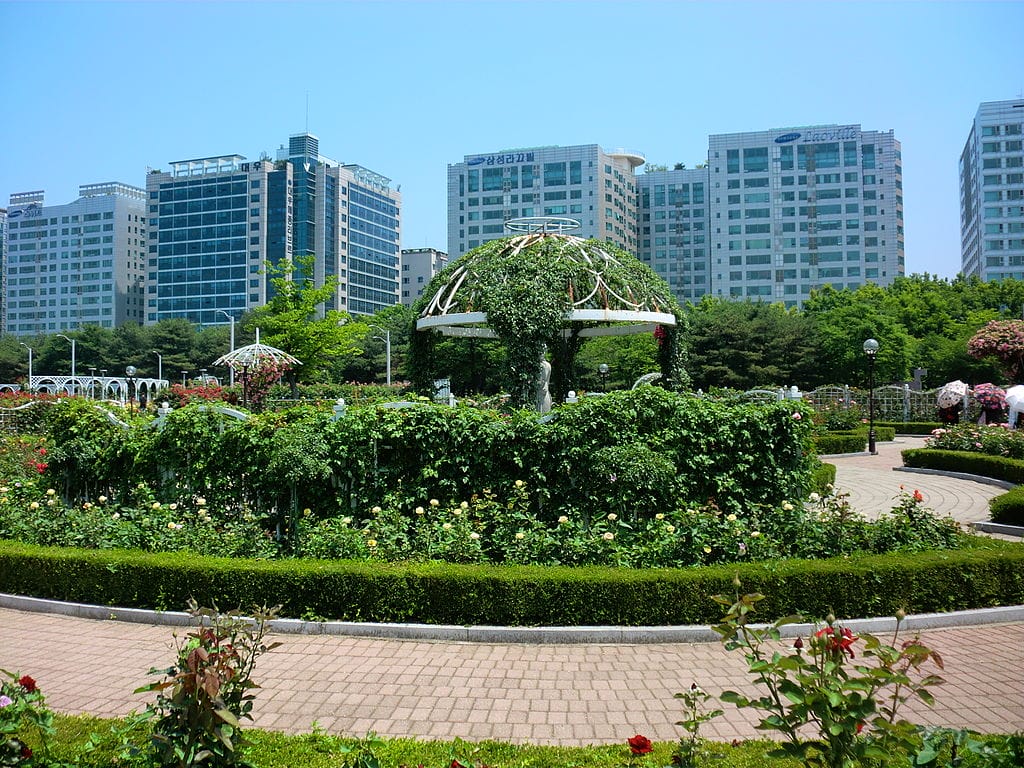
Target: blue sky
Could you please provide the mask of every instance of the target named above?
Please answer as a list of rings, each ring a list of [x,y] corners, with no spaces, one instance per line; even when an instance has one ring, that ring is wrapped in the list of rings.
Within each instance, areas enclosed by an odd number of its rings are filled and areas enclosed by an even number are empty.
[[[446,166],[469,154],[514,147],[595,143],[643,151],[650,163],[695,165],[705,159],[708,134],[827,123],[859,123],[867,130],[894,130],[903,150],[907,271],[953,277],[960,268],[957,162],[979,102],[1016,98],[1024,88],[1024,2],[816,2],[812,3],[584,2],[44,3],[0,2],[0,66],[4,79],[0,127],[0,207],[11,193],[44,188],[49,205],[72,201],[80,184],[117,180],[143,186],[146,167],[165,168],[170,161],[234,153],[258,158],[308,126],[327,158],[364,165],[391,178],[403,193],[403,247],[446,247]]]

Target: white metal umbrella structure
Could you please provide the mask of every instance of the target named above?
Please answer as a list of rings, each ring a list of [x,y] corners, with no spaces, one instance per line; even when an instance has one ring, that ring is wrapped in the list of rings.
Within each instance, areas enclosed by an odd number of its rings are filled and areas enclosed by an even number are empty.
[[[214,361],[213,366],[227,366],[241,378],[243,385],[243,403],[248,401],[248,385],[251,378],[254,374],[264,369],[272,367],[282,371],[303,364],[296,358],[280,349],[260,343],[260,331],[257,327],[255,343],[235,349]]]

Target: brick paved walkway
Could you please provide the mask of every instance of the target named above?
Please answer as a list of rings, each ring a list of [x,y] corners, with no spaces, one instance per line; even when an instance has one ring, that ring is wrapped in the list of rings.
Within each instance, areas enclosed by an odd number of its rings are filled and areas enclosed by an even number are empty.
[[[740,655],[726,653],[719,644],[541,645],[410,641],[328,636],[280,636],[282,646],[260,659],[255,678],[263,685],[256,698],[255,714],[258,727],[291,732],[309,731],[314,720],[334,734],[361,735],[370,730],[392,737],[488,739],[566,745],[621,742],[638,731],[656,740],[677,740],[682,709],[673,696],[696,682],[715,695],[728,688],[751,692]],[[64,712],[119,716],[144,705],[148,698],[130,692],[149,680],[148,668],[168,665],[173,657],[172,628],[82,619],[0,609],[0,667],[34,675],[54,708]],[[913,710],[914,721],[995,732],[1024,729],[1024,623],[923,631],[923,640],[944,656],[947,684],[937,690],[934,710],[918,703]],[[921,489],[929,504],[967,519],[984,517],[985,499],[1000,490],[963,480],[891,472],[901,445],[880,445],[880,455],[837,459],[839,487],[849,487],[856,503],[887,509],[900,484]],[[724,740],[756,736],[751,715],[727,705],[725,716],[706,726],[706,736]]]

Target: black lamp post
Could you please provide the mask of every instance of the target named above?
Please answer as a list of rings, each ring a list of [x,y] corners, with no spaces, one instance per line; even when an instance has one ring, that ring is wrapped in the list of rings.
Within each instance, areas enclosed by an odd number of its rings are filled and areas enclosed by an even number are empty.
[[[609,371],[609,367],[606,363],[601,363],[598,367],[598,371],[601,377],[602,383],[602,391],[605,392],[607,391],[607,379]]]
[[[876,357],[879,347],[879,342],[873,338],[868,338],[863,345],[863,350],[867,358],[868,363],[869,385],[868,395],[869,415],[868,451],[872,455],[877,455],[874,425],[874,368]]]
[[[127,392],[129,408],[129,413],[132,414],[133,412],[135,382],[135,378],[137,371],[136,367],[130,365],[127,366],[125,371],[127,382]]]

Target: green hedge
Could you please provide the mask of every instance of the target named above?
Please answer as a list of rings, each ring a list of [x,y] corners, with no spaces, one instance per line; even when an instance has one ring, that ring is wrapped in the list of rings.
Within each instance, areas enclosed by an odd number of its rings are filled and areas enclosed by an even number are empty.
[[[991,519],[995,522],[1011,525],[1024,526],[1024,487],[1017,487],[991,499],[989,503]]]
[[[825,455],[862,452],[866,450],[867,440],[867,433],[858,432],[831,432],[814,436],[813,440],[818,454]]]
[[[994,456],[972,452],[931,449],[910,449],[902,452],[904,466],[974,474],[1020,485],[1024,482],[1024,461],[1000,456]],[[1024,489],[1019,486],[989,500],[990,518],[995,522],[1013,525],[1024,525]]]
[[[1024,603],[1024,547],[1000,541],[979,540],[963,550],[852,557],[815,561],[790,560],[756,564],[648,571],[602,568],[499,567],[311,561],[263,561],[198,557],[194,555],[60,549],[0,542],[0,591],[90,604],[181,610],[189,598],[223,608],[282,603],[284,616],[359,621],[526,626],[537,625],[668,625],[703,624],[719,620],[720,609],[709,596],[733,593],[732,578],[738,574],[744,590],[763,592],[767,597],[758,609],[767,617],[799,612],[813,617],[835,613],[839,617],[890,615],[900,608],[908,612],[944,611]]]
[[[974,474],[1001,480],[1016,484],[1024,483],[1024,461],[978,453],[965,451],[954,451],[934,449],[910,449],[902,451],[904,466]]]
[[[837,470],[836,465],[824,462],[822,462],[814,469],[809,488],[809,492],[816,492],[820,495],[827,495],[829,485],[834,485]]]
[[[933,430],[947,426],[937,422],[876,422],[876,430],[880,427],[893,428],[895,434],[912,435],[930,435]]]
[[[51,409],[47,477],[66,500],[93,501],[101,494],[119,502],[145,484],[162,503],[202,496],[212,509],[239,510],[283,525],[282,510],[311,509],[316,518],[390,505],[410,510],[431,499],[463,501],[487,488],[502,496],[523,481],[534,492],[537,509],[550,521],[577,508],[604,505],[612,494],[631,507],[656,506],[666,497],[698,502],[712,497],[723,508],[776,503],[796,497],[808,482],[811,422],[805,404],[724,404],[648,386],[560,407],[542,422],[533,411],[502,412],[419,403],[403,407],[353,406],[336,421],[329,409],[297,408],[281,413],[264,413],[239,421],[195,405],[175,410],[157,426],[136,418],[128,431],[111,423],[90,402],[71,397]],[[616,479],[630,474],[652,479],[654,493]]]

